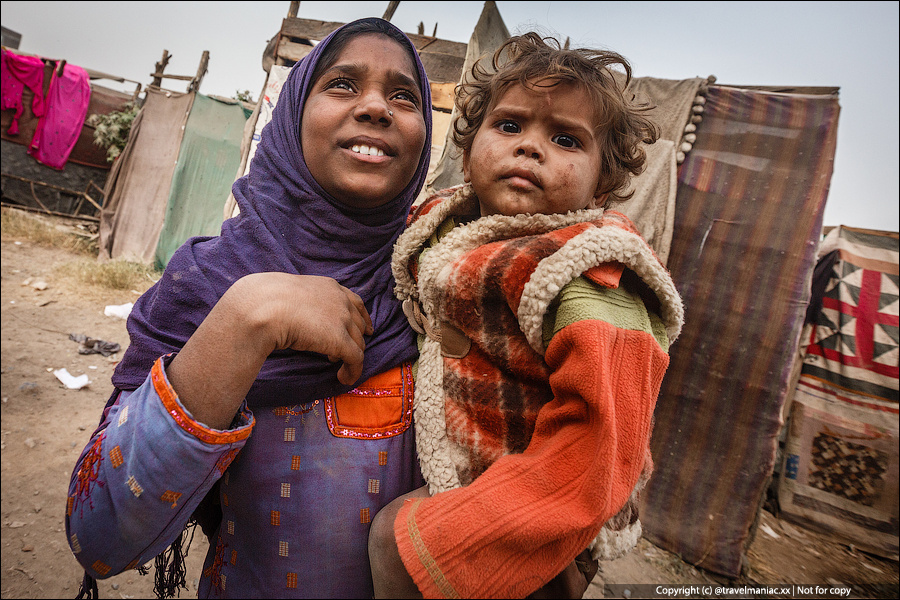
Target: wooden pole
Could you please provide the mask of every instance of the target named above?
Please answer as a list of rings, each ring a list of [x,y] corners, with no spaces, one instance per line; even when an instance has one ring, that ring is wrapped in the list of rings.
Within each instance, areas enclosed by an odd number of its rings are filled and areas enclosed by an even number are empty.
[[[290,18],[296,18],[299,11],[300,3],[299,1],[291,1],[289,11],[287,17]]]
[[[170,58],[169,51],[164,49],[161,61],[157,62],[155,66],[155,71],[150,76],[154,78],[150,86],[161,87],[162,80],[162,76]]]
[[[400,3],[399,0],[391,0],[383,16],[384,20],[390,21],[390,20],[394,14]]]
[[[198,92],[203,78],[207,72],[209,57],[209,51],[204,51],[200,62],[196,76],[191,81],[187,90],[189,92]]]

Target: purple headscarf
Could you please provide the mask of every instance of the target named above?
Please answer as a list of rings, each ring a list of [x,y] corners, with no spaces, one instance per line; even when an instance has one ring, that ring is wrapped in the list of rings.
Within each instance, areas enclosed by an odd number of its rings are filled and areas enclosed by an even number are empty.
[[[187,241],[172,257],[162,278],[136,302],[127,323],[131,342],[111,381],[118,389],[131,390],[142,384],[156,359],[183,346],[222,295],[239,278],[250,273],[271,272],[328,276],[357,293],[363,300],[373,322],[375,334],[366,338],[365,357],[361,381],[416,357],[415,338],[394,295],[390,261],[393,245],[403,229],[411,206],[424,183],[430,159],[431,119],[431,95],[426,73],[412,43],[395,26],[375,18],[358,21],[380,21],[401,34],[408,44],[418,73],[426,131],[426,140],[415,175],[399,196],[377,209],[353,209],[331,198],[309,174],[300,143],[300,122],[315,66],[338,30],[319,43],[289,74],[270,122],[265,126],[248,174],[234,183],[233,192],[241,211],[238,217],[225,221],[219,237],[196,237]],[[339,383],[336,376],[339,365],[318,354],[279,350],[268,357],[247,397],[250,406],[294,405],[348,391],[352,387]]]

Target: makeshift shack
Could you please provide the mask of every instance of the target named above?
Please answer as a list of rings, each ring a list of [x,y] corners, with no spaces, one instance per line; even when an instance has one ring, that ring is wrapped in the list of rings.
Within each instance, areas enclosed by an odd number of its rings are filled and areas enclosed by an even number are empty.
[[[781,88],[719,84],[713,76],[677,81],[638,77],[630,90],[657,106],[654,115],[662,127],[662,140],[648,149],[650,161],[646,172],[635,181],[635,198],[618,208],[633,218],[671,272],[686,307],[684,329],[671,350],[671,362],[658,400],[652,443],[656,470],[641,500],[644,537],[698,566],[729,577],[738,576],[775,468],[787,397],[795,384],[795,368],[821,235],[823,214],[833,168],[839,111],[838,88]],[[435,131],[432,141],[433,170],[428,185],[437,188],[462,182],[445,137],[452,110],[452,91],[468,63],[494,50],[508,34],[494,2],[488,2],[468,46],[421,35],[411,35],[432,82]],[[297,19],[295,7],[272,42],[269,75],[254,114],[246,123],[237,166],[226,182],[246,173],[258,135],[270,115],[289,67],[341,23]],[[168,176],[133,180],[134,190],[121,196],[138,198],[138,188],[158,187],[154,201],[142,200],[141,214],[115,217],[117,244],[133,248],[136,255],[159,257],[156,238],[138,232],[177,219],[164,213],[171,184]],[[172,97],[168,110],[157,92],[158,106],[145,112],[146,125],[135,128],[132,153],[146,152],[145,159],[165,171],[178,153],[178,119],[153,116],[156,111],[187,115],[197,100]],[[880,487],[893,505],[893,525],[887,526],[896,548],[896,487]],[[239,214],[231,197],[223,211],[226,218]],[[897,414],[896,386],[885,402]],[[164,140],[168,155],[153,146],[152,139]],[[194,199],[216,201],[211,191]]]
[[[242,134],[250,110],[236,100],[200,94],[198,90],[208,63],[208,53],[204,52],[196,76],[167,75],[163,72],[169,58],[168,51],[164,51],[139,113],[132,124],[128,142],[109,175],[104,191],[106,199],[100,219],[100,260],[123,259],[165,266],[176,249],[190,237],[198,235],[218,235],[222,221],[222,202],[228,196],[235,171],[240,163]],[[189,81],[187,92],[177,92],[160,88],[163,77]]]
[[[98,221],[103,198],[102,190],[111,165],[106,159],[106,151],[94,144],[94,128],[85,121],[92,115],[103,115],[124,110],[128,104],[136,100],[140,84],[132,96],[100,85],[95,81],[110,80],[124,82],[122,78],[67,64],[65,60],[43,58],[4,48],[2,81],[4,102],[0,124],[2,151],[2,188],[3,202],[20,208]],[[67,155],[57,155],[54,161],[33,151],[40,138],[46,111],[53,102],[68,102],[76,99],[83,107],[85,97],[89,97],[84,115],[64,133],[74,145]],[[50,139],[47,143],[60,143],[60,139]],[[26,65],[26,69],[15,69],[20,63]],[[25,85],[22,79],[29,79],[29,85]]]

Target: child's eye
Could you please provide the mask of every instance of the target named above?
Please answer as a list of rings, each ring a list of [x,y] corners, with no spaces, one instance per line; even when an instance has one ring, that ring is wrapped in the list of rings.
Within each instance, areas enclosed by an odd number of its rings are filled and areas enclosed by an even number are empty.
[[[552,139],[553,142],[565,148],[577,148],[581,146],[578,140],[572,136],[567,134],[556,134]]]
[[[506,133],[513,133],[511,134],[519,133],[521,130],[518,124],[512,121],[506,120],[498,123],[497,127],[501,132]]]

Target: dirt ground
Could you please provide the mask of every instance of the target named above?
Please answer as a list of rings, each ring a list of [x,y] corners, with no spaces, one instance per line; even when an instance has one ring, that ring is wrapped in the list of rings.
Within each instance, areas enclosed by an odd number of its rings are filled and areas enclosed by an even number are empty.
[[[78,284],[59,274],[56,268],[77,258],[68,252],[4,236],[2,240],[2,485],[2,598],[75,598],[83,574],[66,541],[63,519],[69,478],[77,457],[94,429],[111,388],[109,381],[119,355],[78,354],[79,345],[68,338],[72,332],[128,346],[124,320],[104,315],[104,307],[132,302],[151,282],[132,290],[116,292]],[[630,598],[656,595],[653,588],[637,584],[676,584],[686,586],[825,585],[854,584],[851,598],[897,597],[898,563],[861,552],[829,537],[793,526],[763,511],[759,530],[747,554],[745,574],[735,582],[697,569],[645,540],[628,556],[604,565],[585,596],[592,598],[611,597]],[[152,578],[133,571],[99,582],[101,598],[152,598]],[[198,533],[188,557],[188,590],[182,597],[193,597],[207,543]],[[86,373],[92,383],[79,390],[66,389],[51,372],[64,367],[75,377]],[[706,588],[697,586],[694,597],[717,595]],[[46,281],[46,290],[35,289],[38,281]],[[726,594],[730,597],[749,597],[742,594]],[[678,597],[695,591],[687,588]]]

